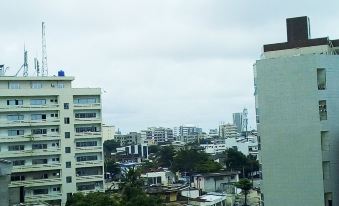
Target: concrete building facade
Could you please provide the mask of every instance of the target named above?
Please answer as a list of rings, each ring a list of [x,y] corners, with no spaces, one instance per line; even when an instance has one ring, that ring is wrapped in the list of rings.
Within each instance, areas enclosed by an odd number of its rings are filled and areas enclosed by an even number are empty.
[[[159,127],[151,127],[146,130],[142,130],[141,133],[141,138],[145,140],[153,140],[156,144],[160,144],[174,141],[173,132],[173,130],[169,128]]]
[[[287,19],[287,42],[265,45],[262,57],[254,65],[254,76],[257,124],[261,147],[261,157],[263,181],[262,188],[265,206],[301,205],[316,206],[326,206],[339,205],[339,176],[335,174],[339,171],[339,138],[339,128],[338,124],[339,116],[339,55],[339,40],[331,40],[327,37],[314,39],[310,38],[309,20],[306,16]]]
[[[102,136],[103,142],[104,142],[108,140],[113,140],[115,135],[115,126],[114,126],[103,124],[102,127]]]
[[[101,88],[72,88],[71,83],[75,78],[65,76],[19,77],[0,76],[0,158],[12,161],[13,167],[10,188],[21,188],[24,202],[28,203],[35,202],[47,202],[53,205],[65,205],[68,196],[76,192],[103,191],[103,163],[101,109]]]
[[[233,126],[234,124],[237,128],[237,132],[240,133],[242,132],[242,127],[243,127],[242,123],[243,123],[242,113],[234,113],[232,114],[233,118]]]

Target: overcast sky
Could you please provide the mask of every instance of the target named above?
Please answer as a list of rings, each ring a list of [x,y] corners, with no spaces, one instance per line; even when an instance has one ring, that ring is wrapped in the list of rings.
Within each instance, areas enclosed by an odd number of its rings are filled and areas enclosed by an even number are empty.
[[[260,57],[263,44],[286,41],[285,22],[286,17],[310,16],[312,37],[322,37],[339,38],[338,19],[339,1],[304,1],[286,0],[282,1],[272,0],[258,1],[224,0],[133,0],[88,1],[84,0],[74,1],[67,0],[61,1],[13,1],[0,2],[0,63],[10,67],[8,75],[15,74],[23,62],[23,48],[25,44],[29,52],[30,64],[30,73],[33,74],[33,57],[38,56],[41,60],[41,22],[46,21],[47,47],[49,74],[54,75],[62,68],[67,75],[75,76],[74,87],[99,87],[104,90],[102,102],[104,122],[120,128],[123,132],[140,130],[150,126],[159,126],[172,127],[188,123],[198,125],[206,131],[211,128],[217,128],[220,122],[232,122],[232,112],[241,112],[244,107],[249,108],[249,123],[251,128],[255,128],[252,64]]]

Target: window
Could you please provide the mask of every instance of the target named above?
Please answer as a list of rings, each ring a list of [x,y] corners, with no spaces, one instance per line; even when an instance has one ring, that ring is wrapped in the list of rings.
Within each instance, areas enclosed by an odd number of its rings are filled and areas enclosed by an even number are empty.
[[[58,157],[54,158],[52,158],[52,162],[59,162],[60,160],[60,158]]]
[[[32,144],[32,149],[47,149],[47,144]]]
[[[55,192],[60,192],[60,187],[53,187],[52,191],[53,190]]]
[[[32,114],[31,116],[31,120],[46,120],[46,114]]]
[[[87,132],[99,132],[99,129],[97,127],[89,126],[87,127],[80,127],[76,128],[76,132],[78,133]]]
[[[58,100],[56,99],[50,99],[50,102],[58,103]]]
[[[57,141],[56,143],[52,143],[52,147],[59,147],[59,143]]]
[[[15,136],[24,135],[24,130],[8,130],[8,136]]]
[[[65,132],[65,138],[70,138],[70,132]]]
[[[12,176],[11,177],[11,181],[24,181],[25,180],[25,176],[23,175],[14,175]]]
[[[12,146],[8,146],[8,151],[19,151],[24,150],[25,146],[24,148],[24,145],[10,145]]]
[[[70,124],[70,118],[69,117],[65,117],[64,120],[64,124]]]
[[[96,103],[96,98],[78,98],[74,99],[74,104],[92,104]]]
[[[86,161],[90,161],[97,160],[98,159],[96,155],[91,155],[93,156],[81,156],[77,157],[77,162]]]
[[[320,100],[319,103],[319,110],[320,120],[327,120],[327,109],[326,100]]]
[[[64,83],[58,83],[57,86],[57,88],[64,88]]]
[[[41,189],[43,188],[39,189],[34,189],[33,191],[33,195],[39,195],[44,194],[48,194],[48,189],[47,188]]]
[[[7,100],[7,105],[23,105],[23,100],[14,99],[12,100]]]
[[[65,147],[65,153],[71,153],[71,148],[69,147]]]
[[[31,87],[33,89],[41,89],[42,87],[42,83],[40,82],[32,82]]]
[[[7,120],[10,121],[16,121],[23,120],[24,119],[24,115],[7,115]]]
[[[330,178],[330,162],[328,161],[323,161],[323,179],[325,180]]]
[[[328,131],[321,131],[321,145],[322,151],[329,151],[330,149],[329,139],[328,135]]]
[[[9,82],[8,88],[11,89],[20,89],[20,84],[17,82]]]
[[[33,159],[32,162],[33,165],[38,164],[47,164],[48,160],[46,159]]]
[[[93,184],[89,184],[85,185],[79,185],[77,188],[77,190],[81,191],[86,190],[94,190],[95,189],[95,185]]]
[[[52,117],[56,117],[57,118],[58,117],[58,113],[53,113],[49,115]]]
[[[66,183],[71,183],[72,181],[72,177],[71,176],[67,176],[66,179]]]
[[[71,168],[71,162],[69,161],[67,162],[66,163],[66,168]]]
[[[47,129],[32,129],[31,132],[32,130],[32,134],[47,134]]]
[[[30,102],[31,105],[45,105],[46,103],[46,99],[31,99]]]
[[[25,160],[13,160],[12,163],[13,166],[16,166],[25,165]]]
[[[97,141],[88,141],[86,142],[76,142],[76,147],[86,147],[93,146],[97,146]]]
[[[64,109],[69,109],[69,103],[64,103]]]
[[[96,113],[76,113],[75,116],[75,118],[96,118]]]
[[[317,78],[318,90],[325,90],[326,88],[326,70],[323,68],[318,68],[317,71]]]

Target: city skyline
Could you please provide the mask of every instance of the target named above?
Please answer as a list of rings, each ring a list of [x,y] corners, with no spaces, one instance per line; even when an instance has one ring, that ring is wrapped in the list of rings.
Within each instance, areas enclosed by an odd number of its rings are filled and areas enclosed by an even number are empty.
[[[338,32],[332,28],[337,18],[335,10],[337,3],[333,3],[330,7],[326,7],[320,2],[297,3],[293,1],[286,1],[279,3],[270,1],[240,3],[233,1],[172,1],[168,2],[150,1],[112,1],[98,4],[76,1],[62,1],[56,4],[49,4],[43,1],[0,3],[3,10],[0,15],[2,37],[0,41],[0,63],[10,67],[9,75],[15,74],[23,62],[23,50],[24,44],[29,52],[30,73],[33,74],[33,57],[38,56],[41,60],[41,22],[46,21],[47,47],[49,74],[56,75],[58,70],[63,69],[67,76],[76,76],[75,87],[103,87],[103,121],[124,131],[137,131],[152,126],[170,127],[191,123],[206,129],[216,128],[220,122],[232,122],[232,113],[241,112],[244,107],[249,109],[249,128],[255,128],[252,63],[254,59],[258,59],[262,45],[271,42],[279,42],[286,41],[284,24],[286,17],[309,16],[311,20],[313,37],[339,36]],[[265,6],[277,9],[264,10]]]

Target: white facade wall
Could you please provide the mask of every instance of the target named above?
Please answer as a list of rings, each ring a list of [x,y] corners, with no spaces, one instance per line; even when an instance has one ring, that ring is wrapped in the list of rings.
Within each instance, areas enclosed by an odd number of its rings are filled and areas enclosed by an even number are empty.
[[[339,117],[339,85],[339,55],[327,55],[328,46],[318,46],[320,47],[301,48],[274,52],[264,53],[264,56],[271,58],[258,60],[254,66],[256,93],[256,102],[258,130],[262,145],[261,158],[262,164],[264,200],[266,206],[294,205],[327,206],[329,197],[333,199],[333,205],[339,205],[339,176],[335,175],[339,169],[338,161],[339,143],[339,128],[337,124]],[[326,72],[326,90],[318,90],[317,79],[317,68],[324,68]],[[320,100],[326,100],[327,120],[320,120],[320,111],[319,104]]]
[[[25,202],[52,201],[65,205],[68,195],[77,192],[103,191],[103,164],[101,124],[101,90],[97,88],[90,89],[72,88],[71,83],[74,77],[11,77],[1,76],[0,82],[0,158],[13,161],[12,179],[10,187],[25,186]]]
[[[102,128],[102,134],[103,142],[107,141],[108,140],[113,140],[115,135],[115,126],[105,125],[103,125]]]

